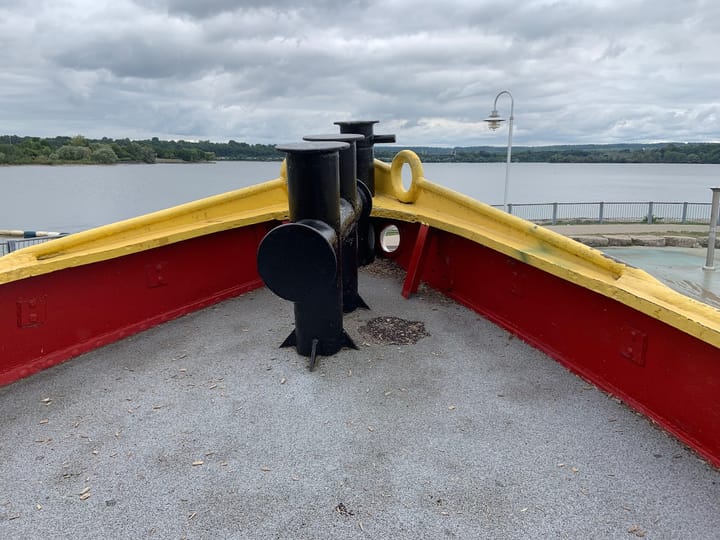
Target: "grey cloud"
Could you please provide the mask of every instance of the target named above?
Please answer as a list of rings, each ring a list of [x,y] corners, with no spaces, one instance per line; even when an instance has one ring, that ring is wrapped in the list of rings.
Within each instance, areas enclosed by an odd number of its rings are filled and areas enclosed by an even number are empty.
[[[202,58],[197,57],[196,51],[179,49],[164,44],[158,45],[136,41],[119,40],[112,42],[89,43],[80,48],[65,51],[53,58],[62,67],[80,70],[99,70],[106,69],[118,77],[133,77],[145,79],[151,79],[171,77],[181,74],[185,77],[191,76],[201,71],[204,65]]]
[[[314,0],[310,2],[301,0],[205,0],[200,2],[195,0],[153,0],[149,2],[137,2],[138,6],[149,5],[156,9],[165,9],[168,13],[184,15],[200,19],[205,19],[243,11],[256,10],[278,12],[301,11],[314,12],[337,11],[345,11],[355,7],[366,7],[368,3],[364,0],[348,0],[344,2],[339,2],[335,0]]]
[[[518,144],[557,142],[613,142],[623,140],[720,139],[717,122],[720,105],[716,90],[720,85],[715,49],[720,39],[720,11],[715,2],[704,1],[508,2],[486,0],[315,2],[281,0],[236,2],[224,1],[157,0],[146,2],[123,0],[73,11],[71,4],[0,2],[0,63],[0,109],[9,111],[3,128],[26,134],[51,135],[73,131],[90,135],[182,137],[276,142],[296,139],[306,132],[332,129],[332,120],[374,116],[395,129],[404,144],[504,144],[503,135],[488,132],[483,123],[497,91],[509,88],[514,96]],[[509,103],[501,101],[501,114],[507,114]]]

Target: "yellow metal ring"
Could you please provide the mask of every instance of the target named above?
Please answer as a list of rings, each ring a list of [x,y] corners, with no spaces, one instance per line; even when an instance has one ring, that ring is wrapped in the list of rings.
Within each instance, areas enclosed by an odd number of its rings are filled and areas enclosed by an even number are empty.
[[[402,150],[393,158],[390,171],[391,183],[392,189],[396,198],[401,202],[406,203],[412,203],[416,201],[419,194],[421,185],[424,180],[424,173],[421,161],[415,153],[409,150]],[[402,168],[405,164],[409,164],[412,175],[412,181],[409,189],[405,190],[402,180]]]

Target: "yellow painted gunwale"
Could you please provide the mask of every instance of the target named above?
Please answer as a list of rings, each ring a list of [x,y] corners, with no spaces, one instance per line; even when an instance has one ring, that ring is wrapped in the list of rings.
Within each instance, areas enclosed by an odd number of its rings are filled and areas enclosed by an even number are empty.
[[[561,278],[618,301],[714,346],[720,348],[720,311],[674,291],[646,272],[615,260],[594,249],[552,231],[430,182],[425,178],[420,160],[412,151],[404,150],[396,155],[391,164],[375,161],[375,178],[376,192],[373,215],[398,220],[420,222],[471,240]],[[408,189],[404,189],[401,170],[406,165],[410,167],[413,178]]]
[[[218,232],[269,221],[287,219],[287,182],[282,176],[277,179],[122,221],[99,227],[22,249],[0,258],[0,285],[6,283],[63,269],[111,259]]]
[[[561,278],[613,299],[664,322],[720,349],[720,311],[675,292],[645,272],[609,258],[602,253],[549,230],[437,185],[426,179],[419,158],[412,152],[405,150],[396,155],[391,165],[375,160],[376,195],[373,202],[373,216],[410,222],[420,222],[468,239]],[[110,259],[218,232],[269,221],[286,219],[288,215],[285,170],[282,166],[280,176],[274,180],[86,231],[20,250],[0,259],[0,284],[7,283],[68,268]],[[403,186],[401,171],[406,164],[412,171],[412,182],[407,190]]]

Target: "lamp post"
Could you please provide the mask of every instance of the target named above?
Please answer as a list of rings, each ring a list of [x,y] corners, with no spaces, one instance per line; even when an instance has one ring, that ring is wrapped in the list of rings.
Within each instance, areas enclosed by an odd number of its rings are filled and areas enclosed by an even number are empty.
[[[508,119],[509,125],[506,166],[504,191],[503,204],[504,211],[508,211],[509,168],[510,169],[512,146],[512,138],[514,114],[514,100],[512,95],[509,91],[505,90],[498,93],[494,101],[493,109],[488,118],[483,121],[487,121],[491,130],[496,130],[505,119],[499,116],[497,109],[497,102],[499,97],[504,94],[510,97],[511,102],[510,115]]]

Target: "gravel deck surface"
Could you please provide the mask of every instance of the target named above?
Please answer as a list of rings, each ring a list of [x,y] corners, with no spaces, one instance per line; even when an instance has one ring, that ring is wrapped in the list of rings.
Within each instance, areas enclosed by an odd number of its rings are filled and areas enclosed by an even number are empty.
[[[278,346],[293,328],[292,307],[263,288],[105,347],[0,390],[0,538],[315,538],[712,538],[720,529],[720,474],[654,425],[567,371],[551,359],[472,312],[427,290],[406,301],[400,295],[401,277],[386,264],[361,271],[360,294],[372,308],[347,315],[344,326],[360,348],[320,359],[317,371],[308,372],[306,359]],[[414,337],[403,344],[390,344],[393,323]],[[368,321],[384,318],[381,339],[374,340]]]

